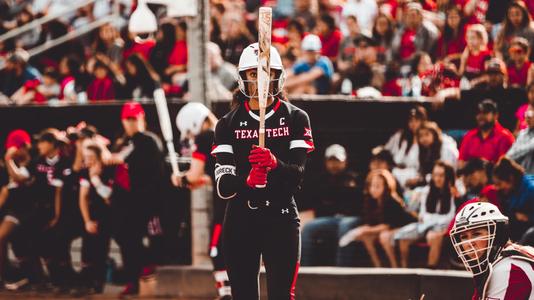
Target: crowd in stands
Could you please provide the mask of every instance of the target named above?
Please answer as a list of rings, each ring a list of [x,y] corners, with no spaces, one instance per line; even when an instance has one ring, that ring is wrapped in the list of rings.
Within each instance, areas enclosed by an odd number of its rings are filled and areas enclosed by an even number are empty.
[[[514,240],[525,245],[534,245],[534,171],[532,161],[534,157],[534,104],[528,104],[523,115],[526,126],[516,137],[500,124],[498,107],[494,100],[486,99],[478,104],[476,115],[477,127],[466,132],[458,146],[455,140],[443,132],[436,123],[428,119],[426,110],[421,106],[415,106],[409,113],[404,128],[395,133],[384,145],[374,148],[366,176],[359,176],[348,168],[348,156],[344,147],[337,144],[330,145],[325,152],[324,172],[305,183],[303,194],[300,198],[301,215],[304,223],[302,237],[302,265],[327,265],[348,266],[361,265],[362,261],[355,256],[362,253],[363,249],[358,250],[358,244],[363,245],[373,266],[410,267],[421,265],[431,268],[455,267],[454,260],[448,260],[450,253],[450,241],[447,236],[456,212],[468,203],[475,201],[488,201],[500,207],[511,220],[511,232]],[[427,262],[422,263],[409,254],[415,248],[428,248]]]
[[[384,96],[435,96],[439,99],[459,97],[463,90],[482,89],[496,85],[506,88],[524,88],[534,80],[534,71],[531,67],[534,27],[531,16],[534,6],[530,1],[514,0],[344,0],[325,0],[231,1],[211,0],[208,53],[213,87],[220,98],[228,98],[235,87],[236,65],[243,49],[257,38],[257,13],[259,5],[271,5],[274,9],[272,42],[282,55],[284,66],[287,71],[286,92],[291,95],[308,94],[344,94],[367,98],[378,98]],[[121,17],[90,34],[30,58],[25,51],[82,26],[111,10],[115,1],[101,0],[23,34],[0,43],[0,54],[5,61],[0,88],[5,100],[20,104],[64,100],[91,101],[150,98],[154,87],[161,84],[168,95],[187,98],[188,84],[187,23],[185,19],[166,17],[164,6],[151,5],[160,25],[156,34],[141,37],[127,31],[127,18],[136,6],[136,1],[119,1]],[[3,2],[0,32],[6,32],[45,15],[59,12],[69,6],[65,0],[19,0]]]

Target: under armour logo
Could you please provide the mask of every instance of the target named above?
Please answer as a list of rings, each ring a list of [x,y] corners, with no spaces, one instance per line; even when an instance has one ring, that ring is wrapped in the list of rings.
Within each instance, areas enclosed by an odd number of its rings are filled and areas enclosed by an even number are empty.
[[[247,126],[247,121],[243,121],[245,122],[240,122],[240,126],[243,127],[243,126]]]
[[[283,214],[289,214],[289,210],[287,207],[286,209],[282,209],[281,212]]]
[[[267,200],[265,203],[266,206],[270,206],[270,201]]]

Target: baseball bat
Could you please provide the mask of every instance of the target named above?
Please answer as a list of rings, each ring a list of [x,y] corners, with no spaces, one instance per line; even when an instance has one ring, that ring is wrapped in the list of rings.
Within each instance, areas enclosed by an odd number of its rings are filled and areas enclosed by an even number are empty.
[[[267,100],[269,95],[270,77],[270,51],[271,45],[272,11],[271,7],[260,7],[259,12],[258,37],[259,50],[258,57],[257,82],[260,119],[259,122],[259,147],[265,147],[265,112],[267,105]],[[257,186],[257,188],[264,188],[265,184],[261,186]]]
[[[178,175],[180,171],[178,164],[177,155],[174,147],[173,138],[172,128],[166,99],[165,94],[162,88],[157,88],[154,92],[154,100],[156,105],[160,126],[169,154],[172,170],[174,175]]]

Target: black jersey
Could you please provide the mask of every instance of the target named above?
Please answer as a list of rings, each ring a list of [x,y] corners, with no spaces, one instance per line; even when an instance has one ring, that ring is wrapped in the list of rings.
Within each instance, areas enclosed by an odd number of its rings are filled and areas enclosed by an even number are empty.
[[[265,146],[276,156],[279,166],[268,174],[268,183],[265,189],[251,189],[245,184],[246,178],[251,168],[248,157],[253,145],[258,144],[259,118],[258,113],[250,109],[248,102],[244,102],[221,119],[217,124],[215,136],[215,143],[212,153],[217,156],[218,163],[215,173],[217,190],[221,198],[225,198],[221,193],[221,183],[219,179],[224,175],[234,175],[238,180],[233,182],[239,186],[233,188],[236,197],[246,200],[253,199],[275,201],[283,205],[293,201],[293,195],[302,178],[304,165],[294,166],[300,170],[294,170],[288,163],[293,160],[291,150],[302,149],[304,154],[314,149],[312,133],[308,116],[304,111],[285,101],[276,99],[266,111],[265,122]],[[226,154],[232,156],[233,162],[223,163],[219,158]]]
[[[9,181],[9,177],[6,169],[4,165],[0,161],[0,189],[3,187],[8,185]]]
[[[214,142],[215,134],[213,130],[208,130],[201,133],[195,137],[195,144],[193,150],[192,156],[194,159],[198,159],[204,162],[205,164],[204,170],[206,174],[210,176],[214,183],[214,178],[215,158],[211,155],[210,155],[212,148]]]
[[[48,207],[52,207],[54,202],[56,190],[58,188],[63,188],[65,177],[69,176],[72,172],[71,165],[68,160],[58,155],[52,158],[40,157],[29,165],[29,172],[33,178],[33,182],[31,187],[32,193],[38,204],[43,204]]]
[[[152,133],[148,132],[139,132],[129,139],[127,147],[130,147],[131,150],[125,159],[127,165],[130,185],[132,192],[142,191],[147,192],[157,190],[163,181],[164,167],[164,159],[162,151],[162,144],[158,137]]]

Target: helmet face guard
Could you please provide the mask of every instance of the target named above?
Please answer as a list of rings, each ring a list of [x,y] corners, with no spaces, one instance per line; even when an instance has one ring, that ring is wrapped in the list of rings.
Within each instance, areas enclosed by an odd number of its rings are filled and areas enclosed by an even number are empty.
[[[451,240],[455,250],[459,256],[467,270],[473,273],[474,277],[487,271],[491,262],[490,259],[492,255],[493,245],[496,237],[497,225],[495,221],[487,221],[476,225],[468,225],[455,227],[450,233]],[[487,232],[482,235],[477,235],[477,233],[483,231]],[[477,244],[484,244],[486,246],[478,248]]]
[[[277,74],[274,79],[269,79],[269,88],[268,97],[274,97],[278,95],[282,92],[285,81],[285,74],[284,70],[273,69]],[[253,91],[248,90],[249,83],[257,83],[257,80],[246,80],[245,70],[239,72],[238,81],[239,91],[248,98],[253,98],[258,97],[258,93],[257,88]]]

